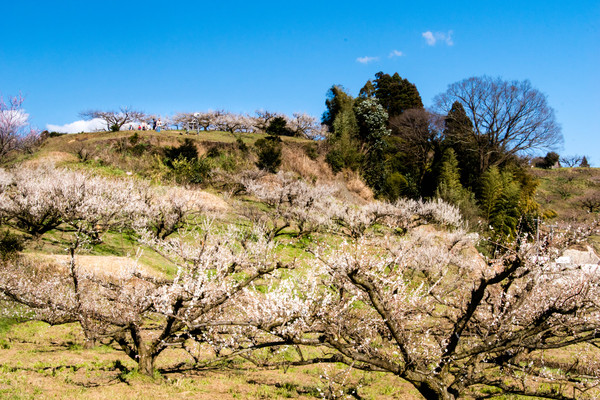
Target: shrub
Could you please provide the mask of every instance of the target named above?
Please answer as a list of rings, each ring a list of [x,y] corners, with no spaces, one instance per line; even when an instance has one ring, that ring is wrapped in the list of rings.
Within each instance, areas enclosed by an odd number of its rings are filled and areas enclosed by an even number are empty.
[[[207,151],[206,156],[206,157],[211,158],[216,158],[220,156],[221,155],[221,151],[216,147],[212,147]]]
[[[384,188],[384,195],[388,200],[393,201],[397,199],[406,192],[408,186],[408,182],[404,176],[398,172],[394,172],[387,177],[385,181]]]
[[[255,145],[258,151],[257,153],[258,157],[257,167],[272,173],[276,173],[282,162],[281,151],[282,153],[282,148],[281,139],[275,136],[268,136],[268,137],[260,139],[255,142]]]
[[[271,121],[266,129],[266,133],[273,136],[294,136],[293,131],[287,127],[287,121],[282,117],[274,117]]]
[[[535,163],[535,167],[540,168],[546,169],[550,169],[559,163],[560,158],[559,154],[558,154],[554,152],[549,152],[543,159],[539,160]]]
[[[4,233],[0,234],[0,259],[5,260],[12,257],[17,253],[23,250],[24,246],[23,241],[19,236],[12,234],[7,230]]]
[[[165,155],[168,161],[167,164],[175,160],[180,159],[184,159],[189,161],[198,159],[198,152],[194,142],[190,139],[186,138],[180,146],[176,147],[172,147],[165,149]]]
[[[308,143],[303,146],[303,149],[306,154],[311,160],[315,160],[317,159],[319,155],[316,144],[310,143]]]
[[[134,146],[139,142],[140,138],[137,132],[136,132],[131,136],[129,138],[129,143],[133,146]]]
[[[329,165],[334,173],[337,173],[341,171],[345,164],[344,161],[342,153],[336,149],[332,150],[328,153],[327,154],[325,158],[326,161]]]
[[[249,150],[249,149],[245,142],[239,137],[236,139],[236,143],[238,148],[243,154],[247,154]]]
[[[133,156],[140,156],[143,154],[151,151],[153,147],[150,143],[137,143],[137,144],[131,147],[129,151]]]
[[[187,183],[196,184],[206,183],[210,178],[211,170],[211,166],[208,160],[204,158],[190,160],[181,156],[171,162],[172,173],[174,178],[177,183],[183,184]]]

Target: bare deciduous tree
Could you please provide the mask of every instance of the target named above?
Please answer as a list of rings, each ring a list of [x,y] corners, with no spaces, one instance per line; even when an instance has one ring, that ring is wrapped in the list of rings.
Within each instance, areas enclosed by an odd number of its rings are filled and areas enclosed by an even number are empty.
[[[253,117],[254,122],[254,126],[261,132],[265,132],[269,125],[272,120],[277,117],[282,117],[283,115],[279,113],[266,110],[255,110],[255,117]]]
[[[568,155],[564,156],[561,156],[559,160],[561,166],[569,168],[571,168],[579,166],[583,158],[582,156],[576,155]]]
[[[28,116],[23,110],[22,105],[24,100],[21,96],[9,97],[7,101],[0,95],[0,161],[4,160],[9,153],[16,150],[26,150],[36,145],[40,141],[39,133],[28,125]]]
[[[418,176],[417,181],[420,187],[422,185],[426,173],[431,167],[433,162],[435,151],[438,150],[441,139],[441,131],[438,117],[424,109],[420,108],[406,110],[402,114],[392,117],[389,122],[389,125],[392,130],[392,135],[400,139],[393,142],[399,151],[406,156],[405,163],[410,165],[414,165],[414,170]]]
[[[530,81],[503,81],[501,78],[481,77],[472,77],[450,85],[447,91],[435,98],[436,111],[445,115],[449,112],[454,102],[459,100],[472,123],[472,127],[465,127],[476,146],[473,150],[477,154],[481,174],[491,165],[497,165],[511,156],[537,150],[551,149],[562,142],[561,129],[555,118],[553,109],[548,105],[546,96],[531,86]]]
[[[144,120],[145,115],[144,112],[133,110],[129,107],[120,107],[119,111],[88,110],[80,113],[80,116],[85,119],[101,119],[105,122],[107,131],[120,131],[122,126],[128,123]]]
[[[593,190],[584,195],[578,199],[578,201],[582,208],[583,208],[590,213],[592,213],[600,211],[600,194],[597,190]]]

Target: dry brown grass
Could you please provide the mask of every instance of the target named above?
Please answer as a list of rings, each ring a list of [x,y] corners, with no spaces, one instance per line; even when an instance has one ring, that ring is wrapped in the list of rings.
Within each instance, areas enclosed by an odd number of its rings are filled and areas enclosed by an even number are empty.
[[[354,194],[360,198],[367,201],[373,200],[374,196],[372,191],[361,178],[357,172],[348,170],[344,171],[343,175],[348,191]]]
[[[138,263],[133,259],[127,257],[109,256],[101,256],[77,255],[75,260],[82,273],[90,273],[99,276],[107,277],[116,276],[120,276],[129,271],[135,270],[145,276],[158,278],[162,276],[159,272],[154,269]],[[35,254],[34,257],[43,261],[52,262],[61,266],[66,267],[70,261],[69,255],[43,254]]]
[[[51,151],[49,152],[41,153],[38,157],[24,161],[21,165],[31,168],[36,168],[40,166],[49,164],[58,165],[75,162],[77,161],[77,157],[73,154],[65,151]]]
[[[313,160],[309,158],[300,146],[286,146],[288,145],[282,147],[282,170],[293,172],[303,177],[309,181],[323,181],[328,182],[333,181],[335,176],[325,161],[323,157]]]

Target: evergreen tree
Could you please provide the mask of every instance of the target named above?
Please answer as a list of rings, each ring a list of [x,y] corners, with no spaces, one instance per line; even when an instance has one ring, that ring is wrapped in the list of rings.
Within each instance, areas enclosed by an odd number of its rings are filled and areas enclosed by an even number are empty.
[[[358,128],[359,137],[361,141],[371,146],[380,143],[384,138],[390,134],[390,130],[387,128],[388,114],[376,99],[368,98],[359,98],[355,103],[353,109]]]
[[[560,166],[560,156],[558,153],[554,152],[548,152],[544,158],[543,164],[541,167],[545,169],[550,169],[556,166]]]
[[[458,162],[453,149],[449,148],[444,153],[442,158],[439,176],[438,196],[444,200],[453,204],[458,205],[465,196],[465,190],[460,182],[460,176]]]
[[[580,167],[585,168],[590,168],[590,166],[586,157],[587,156],[583,156],[581,163],[580,162]]]
[[[323,114],[322,119],[322,123],[324,124],[329,128],[330,132],[334,132],[334,122],[339,112],[343,110],[351,109],[354,101],[353,97],[347,93],[341,85],[334,85],[327,91],[326,110]]]
[[[330,127],[330,134],[327,141],[330,148],[326,157],[326,160],[334,172],[338,172],[344,168],[349,168],[353,170],[359,169],[362,162],[361,145],[358,136],[359,129],[353,107],[355,101],[349,94],[338,90],[342,87],[334,86],[329,92],[335,95],[329,99],[327,104],[328,108],[324,115],[335,115]]]
[[[180,146],[167,148],[165,150],[165,155],[168,161],[168,162],[173,161],[177,159],[184,159],[190,161],[198,159],[198,152],[194,141],[187,137]]]
[[[287,123],[284,117],[279,116],[272,119],[266,129],[266,133],[273,136],[294,136],[294,133],[287,127]]]
[[[376,89],[375,86],[371,80],[368,80],[366,84],[361,89],[359,93],[359,97],[364,98],[374,98]]]
[[[382,72],[378,72],[374,81],[369,80],[361,90],[360,97],[375,97],[383,107],[387,111],[389,118],[399,115],[406,110],[414,108],[423,108],[421,97],[415,85],[407,80],[400,77],[398,72],[391,76]]]
[[[388,115],[384,108],[380,105],[376,99],[368,98],[360,98],[355,104],[354,109],[354,113],[356,117],[360,140],[365,144],[367,149],[364,162],[363,173],[368,184],[374,190],[376,194],[380,194],[384,192],[385,182],[384,145],[385,145],[384,139],[390,132],[387,128]]]
[[[463,186],[472,188],[477,186],[477,183],[482,173],[479,169],[479,163],[477,149],[476,138],[473,132],[473,125],[460,102],[456,101],[453,104],[444,121],[443,142],[444,147],[451,148],[454,150],[457,159],[460,160],[461,174],[461,182]]]
[[[282,140],[277,136],[268,136],[265,138],[258,139],[255,143],[257,150],[258,162],[256,163],[257,167],[272,173],[276,173],[282,162]]]
[[[514,179],[512,173],[505,171],[501,172],[496,165],[488,169],[482,176],[480,199],[480,204],[483,215],[498,236],[503,237],[510,237],[515,235],[519,220],[520,214],[520,209],[519,205],[521,192],[519,184]]]

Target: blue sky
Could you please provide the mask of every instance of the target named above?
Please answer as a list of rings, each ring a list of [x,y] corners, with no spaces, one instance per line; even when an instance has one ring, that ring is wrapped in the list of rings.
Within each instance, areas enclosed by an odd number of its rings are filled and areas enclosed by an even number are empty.
[[[563,129],[565,143],[560,154],[586,154],[594,166],[600,166],[600,24],[600,1],[583,0],[574,2],[556,1],[368,1],[236,2],[76,1],[42,2],[22,0],[2,2],[2,39],[0,43],[0,92],[5,96],[21,93],[25,96],[24,106],[32,122],[43,130],[47,124],[62,125],[79,120],[79,112],[89,109],[114,109],[125,105],[151,113],[170,115],[179,111],[226,110],[251,113],[263,109],[288,113],[303,111],[319,117],[324,110],[325,94],[332,84],[341,84],[355,96],[366,81],[377,72],[396,73],[416,84],[426,106],[450,84],[472,76],[499,76],[507,80],[528,80],[547,96]]]

